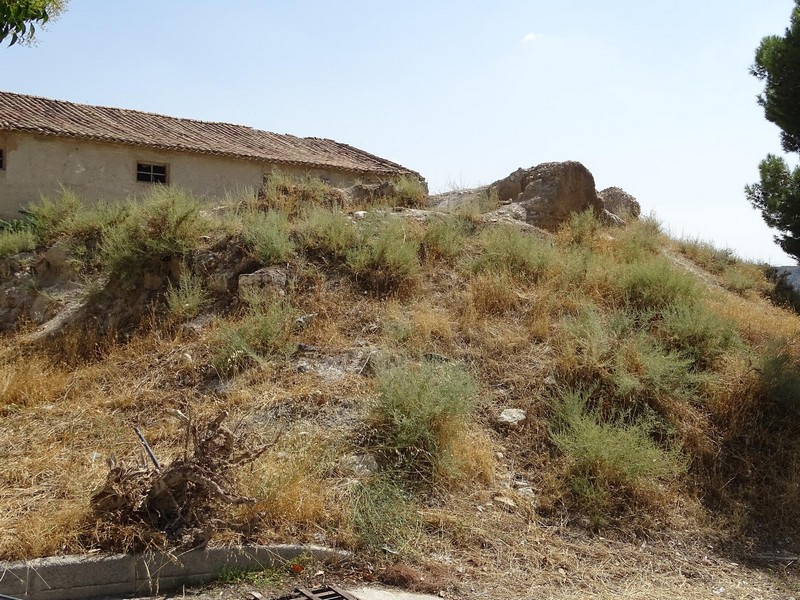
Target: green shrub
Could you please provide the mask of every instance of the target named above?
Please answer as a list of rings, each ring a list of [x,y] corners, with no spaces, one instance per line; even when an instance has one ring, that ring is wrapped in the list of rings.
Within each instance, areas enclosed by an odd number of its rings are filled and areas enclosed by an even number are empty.
[[[630,308],[640,311],[662,310],[670,306],[679,305],[697,305],[702,291],[692,275],[675,269],[667,259],[658,257],[645,261],[618,266],[611,282],[615,289],[620,302]]]
[[[348,253],[347,264],[357,281],[365,287],[380,294],[403,291],[414,286],[420,273],[419,252],[419,242],[410,224],[400,219],[388,218],[382,221],[370,219],[360,227],[358,244]]]
[[[420,179],[412,176],[402,176],[393,181],[393,188],[394,200],[397,205],[412,208],[423,208],[428,195],[424,185]]]
[[[734,321],[719,316],[701,305],[692,307],[684,305],[677,305],[669,308],[662,313],[658,328],[668,347],[675,349],[690,360],[695,369],[708,369],[715,359],[730,349],[742,345]]]
[[[597,231],[603,227],[592,209],[588,209],[581,212],[573,212],[567,222],[562,225],[559,234],[573,244],[580,245],[586,245],[593,239]]]
[[[100,243],[102,260],[110,274],[124,277],[149,265],[159,264],[171,256],[182,256],[195,247],[201,234],[206,230],[207,224],[200,214],[200,205],[194,197],[178,189],[160,186],[140,203],[130,205],[128,213],[122,221],[105,226]]]
[[[496,209],[499,207],[499,197],[497,188],[490,188],[480,191],[474,191],[462,202],[457,206],[454,212],[455,215],[466,222],[478,225],[482,223],[483,215]]]
[[[771,410],[767,411],[775,423],[786,423],[788,416],[796,420],[800,415],[800,361],[791,352],[787,344],[779,342],[773,342],[764,352],[761,358],[759,367],[760,379],[762,393],[768,402]]]
[[[261,212],[253,212],[243,215],[243,237],[245,242],[251,249],[256,260],[263,265],[267,265],[288,260],[292,255],[294,250],[291,238],[291,232],[287,214],[281,211],[270,210],[265,213]]]
[[[200,278],[190,274],[181,277],[178,287],[169,283],[165,297],[169,313],[174,318],[180,321],[189,320],[199,315],[202,310],[210,304],[211,299]]]
[[[252,297],[248,299],[248,308],[246,313],[236,324],[224,326],[217,331],[214,341],[214,350],[213,365],[219,374],[229,375],[255,364],[259,363],[270,357],[287,357],[296,350],[292,335],[298,311],[288,303],[278,300]]]
[[[527,234],[512,226],[493,226],[483,232],[479,239],[481,253],[474,261],[472,265],[473,270],[477,272],[504,272],[513,277],[532,279],[538,278],[551,268],[557,259],[557,254],[550,244],[531,234]]]
[[[422,249],[426,258],[438,258],[448,260],[453,260],[462,254],[467,240],[467,224],[465,220],[457,216],[449,215],[435,218],[428,222],[422,242]]]
[[[663,449],[649,436],[654,425],[646,419],[627,421],[618,415],[610,419],[604,419],[597,413],[587,408],[588,394],[582,391],[565,390],[555,399],[550,426],[550,436],[556,446],[569,460],[569,482],[574,501],[579,507],[592,513],[596,524],[601,524],[610,511],[623,499],[625,491],[634,493],[657,493],[656,483],[671,480],[686,471],[687,464],[680,451],[675,449]]]
[[[691,370],[692,361],[681,353],[673,350],[665,349],[659,341],[644,331],[639,331],[622,339],[616,353],[614,367],[611,378],[615,388],[616,395],[630,403],[641,405],[646,404],[654,408],[659,408],[663,399],[671,398],[689,401],[695,398],[698,387],[702,381],[702,377]],[[663,414],[668,422],[672,420],[673,415]]]
[[[564,317],[560,323],[563,334],[559,339],[560,354],[557,365],[563,377],[577,387],[593,386],[599,403],[607,407],[623,404],[639,411],[646,407],[659,407],[662,398],[693,398],[701,381],[691,369],[692,361],[679,351],[667,348],[647,330],[650,322],[648,318],[623,310],[604,315],[593,307],[584,307],[577,315]],[[663,415],[669,421],[672,415]]]
[[[74,214],[83,209],[83,204],[74,192],[63,188],[60,199],[54,200],[45,196],[38,201],[27,206],[25,210],[32,226],[39,236],[45,241],[50,241],[62,231],[64,223]]]
[[[614,243],[613,250],[616,260],[626,263],[644,262],[660,253],[663,242],[660,223],[652,216],[631,220],[625,227],[613,229],[613,235]]]
[[[305,252],[318,257],[338,261],[346,259],[348,253],[355,244],[357,236],[355,227],[351,220],[341,211],[321,208],[312,208],[306,218],[297,225],[297,234],[301,246]]]
[[[456,437],[462,434],[468,417],[474,406],[477,387],[471,376],[460,365],[427,363],[417,366],[403,365],[379,370],[377,383],[380,394],[373,415],[384,461],[408,481],[432,484],[438,477],[451,475],[454,462],[451,449]]]
[[[725,271],[722,276],[722,285],[727,289],[739,295],[743,295],[747,292],[762,289],[766,291],[767,287],[764,275],[758,268],[753,265],[747,268],[748,265],[740,264]]]
[[[264,183],[260,191],[258,204],[269,210],[282,212],[291,217],[306,215],[308,211],[316,207],[321,207],[333,209],[343,207],[344,200],[340,191],[330,186],[317,177],[311,176],[298,177],[282,174],[270,174],[265,178]]]
[[[0,258],[3,258],[24,252],[30,251],[35,249],[37,244],[37,238],[33,231],[29,229],[7,230],[0,230]]]

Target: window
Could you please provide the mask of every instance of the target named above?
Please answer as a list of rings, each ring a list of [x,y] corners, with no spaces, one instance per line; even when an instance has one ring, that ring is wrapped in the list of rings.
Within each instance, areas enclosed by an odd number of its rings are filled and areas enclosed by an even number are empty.
[[[4,154],[3,149],[0,149],[0,170],[4,170],[5,168]]]
[[[167,166],[147,163],[137,163],[137,170],[136,179],[140,182],[154,183],[167,184]]]

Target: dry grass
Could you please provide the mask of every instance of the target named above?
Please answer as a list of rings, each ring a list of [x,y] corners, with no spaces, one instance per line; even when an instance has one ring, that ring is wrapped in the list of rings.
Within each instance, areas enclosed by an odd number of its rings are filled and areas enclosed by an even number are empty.
[[[195,333],[185,331],[156,304],[151,319],[125,337],[110,336],[87,353],[85,339],[62,342],[58,350],[22,346],[25,330],[0,336],[0,558],[13,559],[107,547],[110,539],[134,540],[134,533],[88,518],[88,497],[106,476],[105,458],[112,454],[128,463],[146,464],[131,427],[138,425],[160,459],[178,455],[179,426],[165,411],[172,408],[203,419],[229,409],[238,431],[255,443],[280,438],[270,452],[235,476],[241,492],[258,498],[255,505],[221,511],[217,542],[297,540],[346,546],[385,566],[382,545],[389,543],[410,566],[407,584],[429,576],[460,598],[498,597],[502,580],[523,597],[536,584],[555,597],[579,594],[656,596],[647,583],[660,576],[689,598],[691,577],[676,574],[675,568],[733,581],[727,562],[691,564],[716,539],[738,549],[800,532],[798,420],[781,408],[760,376],[768,349],[781,339],[791,360],[799,359],[800,318],[760,297],[762,282],[741,292],[698,265],[695,273],[660,256],[670,242],[646,219],[625,229],[607,229],[584,215],[547,239],[516,229],[455,221],[426,239],[427,225],[400,219],[382,229],[368,230],[332,211],[323,198],[321,210],[307,214],[292,204],[284,229],[294,247],[283,306],[294,307],[281,327],[281,352],[262,347],[259,358],[221,377],[214,365],[224,329],[254,334],[252,313],[217,302],[215,320]],[[401,367],[412,381],[425,359],[460,368],[475,382],[474,407],[465,403],[457,419],[430,418],[439,464],[422,487],[399,475],[388,457],[385,422],[375,418],[380,368]],[[654,456],[682,457],[681,468],[637,476],[634,494],[616,480],[609,484],[616,502],[592,507],[574,501],[576,490],[600,471],[590,459],[576,469],[575,448],[555,434],[553,396],[562,389],[591,390],[583,415],[587,431],[620,443],[615,466],[644,448]],[[527,410],[526,423],[510,430],[495,423],[499,411],[510,406]],[[378,461],[377,472],[354,472],[341,457],[371,453]],[[694,326],[686,315],[713,315]],[[420,458],[410,445],[403,465]],[[300,314],[315,316],[300,326],[293,319]],[[485,595],[468,591],[472,581]],[[585,532],[600,527],[601,539]]]

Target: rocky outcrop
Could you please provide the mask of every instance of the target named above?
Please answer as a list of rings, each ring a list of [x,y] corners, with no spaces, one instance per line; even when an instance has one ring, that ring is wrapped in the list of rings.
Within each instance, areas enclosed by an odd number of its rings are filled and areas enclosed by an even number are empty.
[[[488,188],[496,194],[501,202],[517,203],[525,209],[525,222],[553,232],[574,213],[591,209],[604,222],[617,225],[625,223],[616,211],[625,212],[626,217],[637,217],[640,211],[638,203],[633,197],[618,188],[609,188],[600,193],[596,192],[594,177],[585,166],[575,161],[545,163],[526,169],[518,169],[507,177],[492,184]]]
[[[610,187],[598,192],[598,196],[601,200],[606,210],[622,218],[639,218],[641,209],[637,199],[618,187]]]

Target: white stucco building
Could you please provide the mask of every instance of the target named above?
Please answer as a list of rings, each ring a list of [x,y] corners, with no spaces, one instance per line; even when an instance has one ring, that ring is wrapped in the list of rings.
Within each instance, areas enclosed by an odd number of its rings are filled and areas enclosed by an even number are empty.
[[[405,175],[420,178],[419,174],[394,163],[350,146],[327,139],[298,137],[257,130],[246,126],[190,120],[131,110],[86,105],[0,91],[0,218],[15,218],[21,208],[45,195],[57,195],[62,186],[71,189],[86,201],[126,199],[145,192],[155,184],[175,185],[203,197],[220,196],[246,187],[258,188],[266,174],[273,172],[316,175],[335,185],[348,185],[355,180],[377,181]]]

